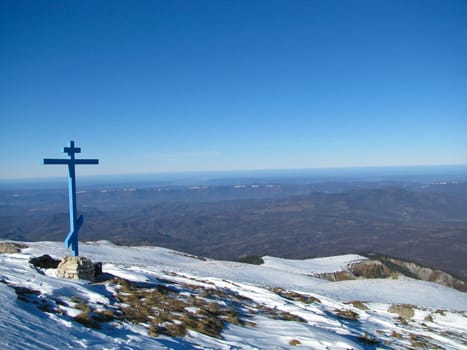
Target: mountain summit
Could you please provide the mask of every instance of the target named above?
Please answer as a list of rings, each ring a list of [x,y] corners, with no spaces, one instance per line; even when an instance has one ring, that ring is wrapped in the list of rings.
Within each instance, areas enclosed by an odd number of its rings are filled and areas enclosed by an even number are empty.
[[[61,349],[65,348],[102,349],[283,349],[293,348],[322,349],[404,349],[408,348],[467,349],[467,294],[438,284],[395,275],[382,279],[360,279],[332,282],[315,276],[349,271],[349,267],[366,260],[364,256],[350,255],[302,260],[290,260],[263,256],[263,265],[212,260],[158,247],[124,247],[101,241],[81,245],[82,254],[94,261],[101,261],[103,272],[97,281],[60,279],[53,264],[42,269],[29,262],[31,258],[49,254],[53,257],[62,257],[67,253],[60,242],[22,243],[8,253],[0,254],[0,301],[3,307],[0,317],[0,347],[7,349]]]

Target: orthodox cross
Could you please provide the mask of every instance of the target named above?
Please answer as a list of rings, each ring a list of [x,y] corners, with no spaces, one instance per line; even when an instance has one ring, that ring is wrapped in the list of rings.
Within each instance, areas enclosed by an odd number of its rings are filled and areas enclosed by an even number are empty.
[[[77,219],[76,189],[75,169],[75,165],[94,164],[98,164],[98,159],[75,159],[75,153],[80,153],[82,149],[74,146],[74,141],[70,141],[70,146],[64,148],[64,152],[69,155],[70,159],[44,159],[42,164],[63,165],[68,165],[69,175],[69,210],[70,230],[64,242],[67,249],[71,246],[73,256],[79,256],[78,247],[78,232],[83,222],[83,215],[80,215]]]

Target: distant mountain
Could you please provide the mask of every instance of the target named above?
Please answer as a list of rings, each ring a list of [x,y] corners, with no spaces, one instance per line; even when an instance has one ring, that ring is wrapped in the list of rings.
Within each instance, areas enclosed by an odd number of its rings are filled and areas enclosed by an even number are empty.
[[[84,256],[103,263],[103,272],[96,282],[59,279],[55,268],[41,268],[33,265],[31,258],[48,254],[59,260],[68,253],[59,242],[11,243],[0,257],[0,301],[2,305],[0,316],[0,348],[5,349],[62,349],[66,348],[87,349],[289,349],[297,347],[312,349],[397,349],[420,348],[463,349],[467,340],[467,294],[436,284],[394,275],[384,279],[364,279],[330,282],[313,276],[321,274],[335,274],[349,272],[351,267],[369,261],[358,254],[303,260],[290,260],[263,256],[261,265],[213,260],[156,247],[124,247],[101,241],[81,245],[80,250]]]

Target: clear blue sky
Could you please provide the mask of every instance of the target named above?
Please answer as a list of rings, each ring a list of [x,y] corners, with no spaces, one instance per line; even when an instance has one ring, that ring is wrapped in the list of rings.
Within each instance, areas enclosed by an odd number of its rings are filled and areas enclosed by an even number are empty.
[[[1,0],[0,8],[0,179],[65,175],[66,167],[40,165],[43,157],[64,157],[63,147],[72,139],[83,149],[80,157],[101,159],[100,166],[80,166],[77,174],[115,174],[182,171],[409,165],[467,164],[467,0],[307,1],[221,1],[155,1],[41,1]]]

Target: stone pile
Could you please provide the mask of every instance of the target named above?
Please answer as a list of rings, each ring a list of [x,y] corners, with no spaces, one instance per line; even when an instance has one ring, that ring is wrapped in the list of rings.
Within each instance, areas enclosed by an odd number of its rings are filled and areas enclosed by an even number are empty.
[[[93,281],[95,281],[96,277],[96,266],[90,259],[80,256],[65,256],[60,263],[57,268],[57,276],[62,278],[73,279],[83,279]]]

